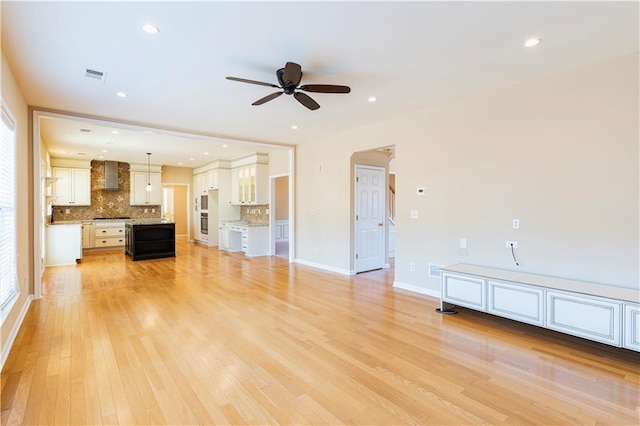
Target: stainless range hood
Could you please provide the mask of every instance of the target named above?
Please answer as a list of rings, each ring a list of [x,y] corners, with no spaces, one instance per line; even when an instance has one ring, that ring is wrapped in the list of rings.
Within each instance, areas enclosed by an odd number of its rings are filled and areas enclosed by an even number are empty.
[[[105,179],[105,183],[104,190],[118,190],[118,161],[104,161]]]

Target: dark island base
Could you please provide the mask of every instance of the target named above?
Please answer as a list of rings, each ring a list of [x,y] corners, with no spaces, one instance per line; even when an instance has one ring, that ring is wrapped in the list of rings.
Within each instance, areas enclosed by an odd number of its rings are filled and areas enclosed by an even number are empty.
[[[156,223],[139,223],[131,222],[125,224],[125,254],[130,255],[133,261],[171,257],[175,257],[175,223]]]

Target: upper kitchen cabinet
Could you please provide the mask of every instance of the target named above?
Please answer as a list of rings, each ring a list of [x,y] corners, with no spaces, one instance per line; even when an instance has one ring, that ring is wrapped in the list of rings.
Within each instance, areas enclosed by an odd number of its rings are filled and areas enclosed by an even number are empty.
[[[230,162],[223,160],[216,160],[205,165],[194,169],[194,173],[193,177],[194,181],[194,195],[206,195],[211,190],[218,190],[220,187],[220,178],[219,180],[220,170],[226,170],[230,168]]]
[[[161,170],[160,166],[151,166],[151,171],[147,172],[147,165],[131,164],[130,167],[130,206],[157,206],[161,205],[162,199],[162,191]],[[147,191],[147,183],[151,183],[152,191]]]
[[[62,206],[89,206],[91,203],[91,170],[89,161],[58,159],[51,159],[52,169],[52,176],[57,179],[53,184],[52,192],[55,199],[52,204]]]
[[[252,154],[233,161],[232,176],[232,204],[268,204],[268,155],[264,154]]]

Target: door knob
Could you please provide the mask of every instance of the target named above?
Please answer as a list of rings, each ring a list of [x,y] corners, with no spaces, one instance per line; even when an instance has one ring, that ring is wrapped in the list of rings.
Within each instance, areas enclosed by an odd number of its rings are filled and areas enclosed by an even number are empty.
[[[378,226],[381,227],[383,226],[383,223],[379,223]]]

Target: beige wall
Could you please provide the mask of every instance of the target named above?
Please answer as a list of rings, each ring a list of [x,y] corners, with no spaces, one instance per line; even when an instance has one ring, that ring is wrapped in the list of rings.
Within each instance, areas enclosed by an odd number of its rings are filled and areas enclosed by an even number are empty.
[[[289,149],[280,149],[272,151],[269,155],[269,176],[283,175],[289,173]]]
[[[498,88],[464,100],[357,129],[298,146],[296,160],[297,258],[345,272],[351,270],[351,194],[349,190],[352,152],[395,144],[396,200],[397,211],[395,280],[433,292],[439,290],[439,280],[428,277],[428,263],[445,265],[463,262],[630,287],[639,288],[639,160],[638,54],[633,54],[573,71],[509,87]],[[520,267],[515,266],[504,240],[518,240]],[[468,256],[459,255],[458,244],[461,237],[468,238]],[[420,219],[409,219],[409,210],[419,209]],[[512,218],[520,218],[520,230],[511,229]],[[416,187],[427,187],[427,196],[417,196]],[[416,262],[416,272],[409,271],[409,263]]]
[[[289,180],[288,176],[283,176],[275,179],[275,190],[276,194],[275,201],[275,220],[287,220],[289,216]]]
[[[33,254],[32,207],[33,203],[31,198],[33,177],[33,169],[31,159],[31,151],[28,141],[29,125],[27,105],[3,52],[2,54],[1,63],[1,97],[16,120],[17,153],[17,216],[18,220],[17,227],[17,268],[20,296],[2,325],[1,330],[1,342],[3,356],[8,349],[7,343],[18,320],[20,313],[26,305],[33,290]]]
[[[179,183],[192,184],[193,178],[193,169],[185,167],[162,166],[162,182],[171,183]]]

